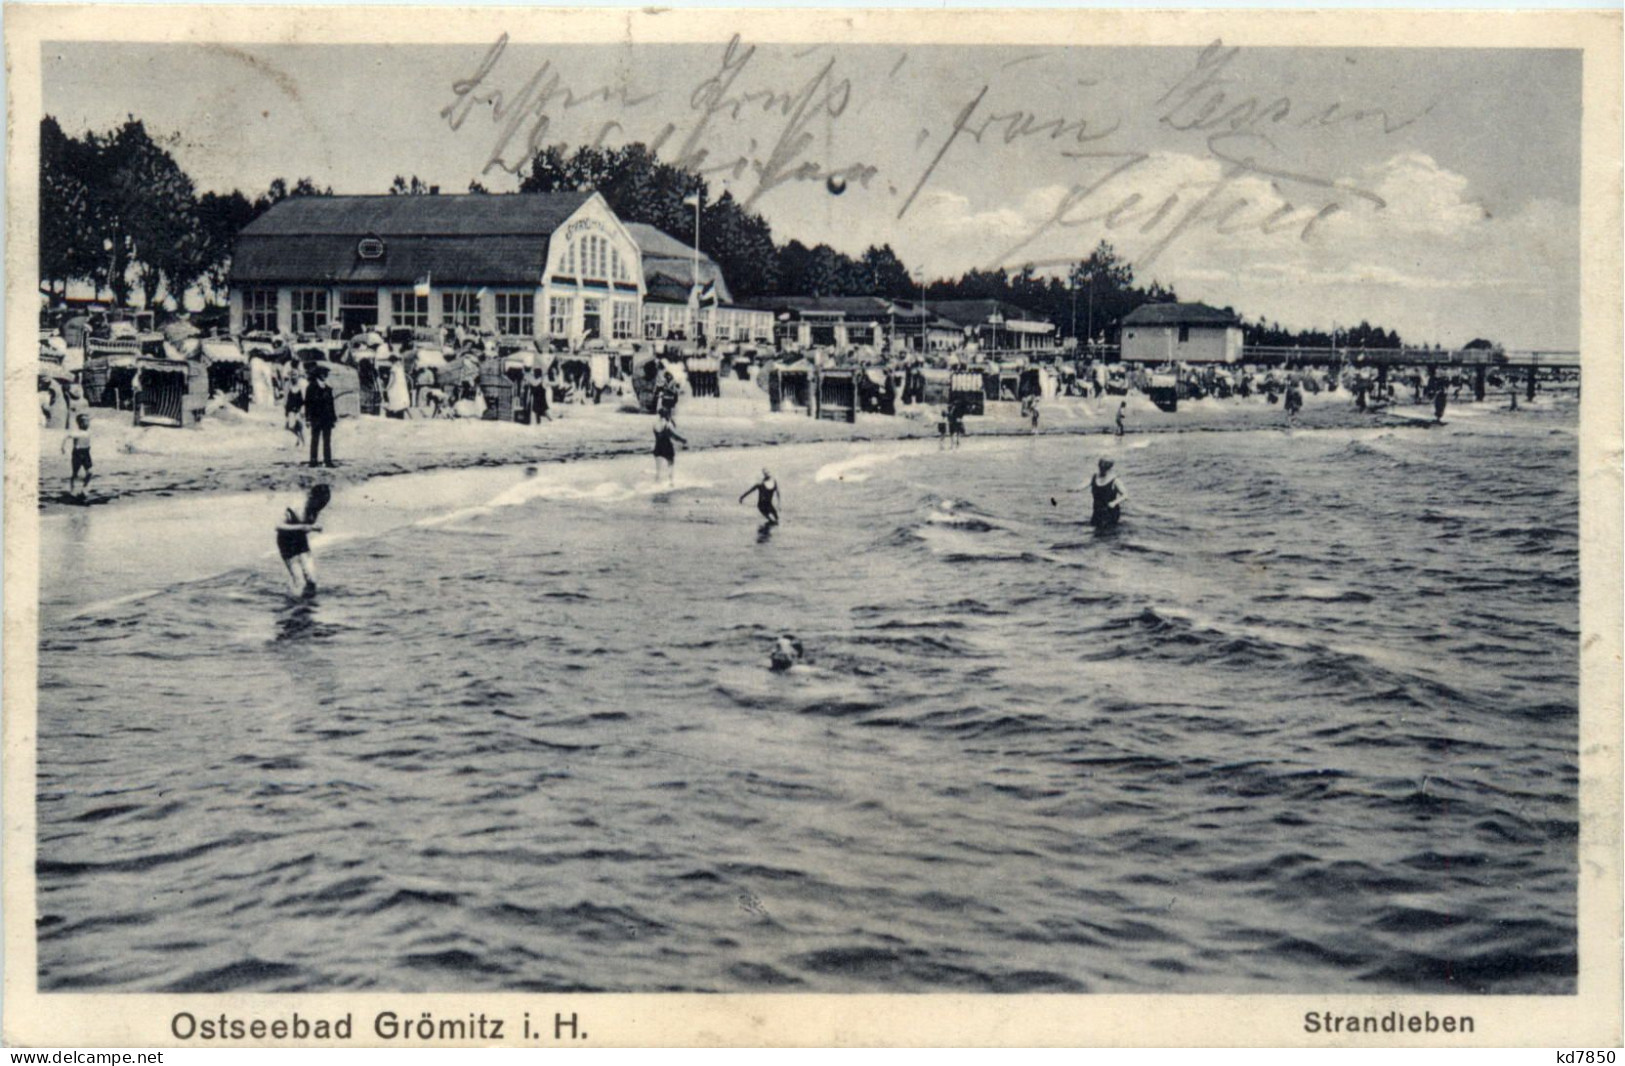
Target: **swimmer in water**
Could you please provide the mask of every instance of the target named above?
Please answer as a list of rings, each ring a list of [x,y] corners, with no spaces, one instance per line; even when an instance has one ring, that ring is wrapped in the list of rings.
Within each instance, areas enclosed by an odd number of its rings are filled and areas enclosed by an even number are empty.
[[[804,656],[803,644],[791,634],[786,633],[779,637],[770,656],[770,669],[774,672],[784,672],[800,662]]]
[[[675,454],[674,440],[687,446],[687,441],[676,430],[670,411],[663,411],[658,417],[654,430],[654,454],[656,462],[656,482],[660,480],[663,471],[668,485],[674,485],[675,471]]]
[[[741,504],[753,492],[757,494],[757,506],[762,517],[770,524],[776,525],[779,521],[779,514],[774,502],[782,496],[778,486],[767,469],[763,468],[761,480],[738,497]]]
[[[1103,457],[1099,462],[1097,474],[1092,477],[1089,484],[1093,505],[1090,523],[1096,530],[1116,528],[1121,517],[1121,506],[1128,498],[1112,470],[1114,461]]]
[[[330,500],[332,491],[327,484],[317,484],[309,490],[302,516],[289,507],[284,521],[278,525],[276,537],[279,553],[287,568],[294,595],[309,598],[316,592],[315,566],[308,540],[309,532],[320,532],[322,527],[315,522]]]

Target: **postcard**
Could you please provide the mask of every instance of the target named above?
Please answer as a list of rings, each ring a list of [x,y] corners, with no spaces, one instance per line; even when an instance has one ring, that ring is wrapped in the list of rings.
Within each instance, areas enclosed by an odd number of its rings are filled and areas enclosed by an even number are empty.
[[[1620,13],[594,10],[11,5],[8,9],[4,1039],[16,1047],[859,1045],[1617,1046],[1620,1042],[1621,170]]]

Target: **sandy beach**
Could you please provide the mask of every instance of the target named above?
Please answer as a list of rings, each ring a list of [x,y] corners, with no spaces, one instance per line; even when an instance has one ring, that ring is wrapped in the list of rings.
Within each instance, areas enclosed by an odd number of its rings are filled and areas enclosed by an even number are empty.
[[[285,490],[323,479],[342,486],[405,473],[604,458],[649,452],[652,420],[607,399],[597,406],[556,406],[554,420],[537,426],[476,420],[352,418],[343,420],[333,435],[337,469],[311,469],[276,411],[244,412],[220,402],[200,424],[193,428],[134,427],[127,412],[92,409],[96,479],[89,497],[107,503],[197,493]],[[897,416],[859,415],[855,424],[813,419],[802,413],[771,413],[764,392],[745,382],[727,382],[722,398],[683,398],[677,419],[691,451],[813,442],[937,438],[940,410],[926,405],[903,408]],[[1127,431],[1132,434],[1286,429],[1283,408],[1260,398],[1188,401],[1175,413],[1162,412],[1141,394],[1128,397]],[[1404,405],[1385,413],[1358,413],[1346,392],[1307,395],[1299,429],[1416,425],[1432,413],[1425,405]],[[1118,396],[1048,400],[1042,407],[1039,433],[1085,435],[1111,432]],[[46,511],[69,506],[60,500],[69,469],[59,430],[40,430],[41,508]],[[1012,404],[1002,404],[967,423],[970,437],[1031,433]]]

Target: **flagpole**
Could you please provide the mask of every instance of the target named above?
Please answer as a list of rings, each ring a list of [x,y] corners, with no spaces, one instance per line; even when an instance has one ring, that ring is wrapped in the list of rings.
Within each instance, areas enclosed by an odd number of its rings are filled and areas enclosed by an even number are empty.
[[[697,340],[699,334],[701,310],[700,305],[699,251],[701,215],[701,194],[697,192],[690,197],[685,197],[684,204],[692,203],[695,210],[694,237],[692,253],[691,293],[693,310],[692,333],[691,341]]]

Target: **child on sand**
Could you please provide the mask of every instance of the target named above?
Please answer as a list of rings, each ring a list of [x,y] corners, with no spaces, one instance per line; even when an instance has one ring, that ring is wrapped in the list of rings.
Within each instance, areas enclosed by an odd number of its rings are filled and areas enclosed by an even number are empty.
[[[75,494],[75,483],[82,470],[83,476],[83,483],[76,494],[82,498],[92,476],[91,442],[90,425],[90,414],[81,412],[77,414],[70,424],[62,444],[62,451],[68,450],[70,443],[72,447],[70,479],[68,488],[69,494]]]
[[[779,524],[779,515],[774,501],[781,496],[778,485],[766,468],[763,468],[761,480],[741,494],[739,500],[740,504],[753,492],[757,493],[757,504],[760,514],[770,524]]]
[[[330,500],[332,491],[327,484],[318,484],[309,489],[303,513],[299,514],[290,508],[285,511],[285,520],[277,526],[277,547],[288,572],[294,595],[308,598],[316,593],[315,566],[308,540],[308,533],[322,531],[317,519]]]

